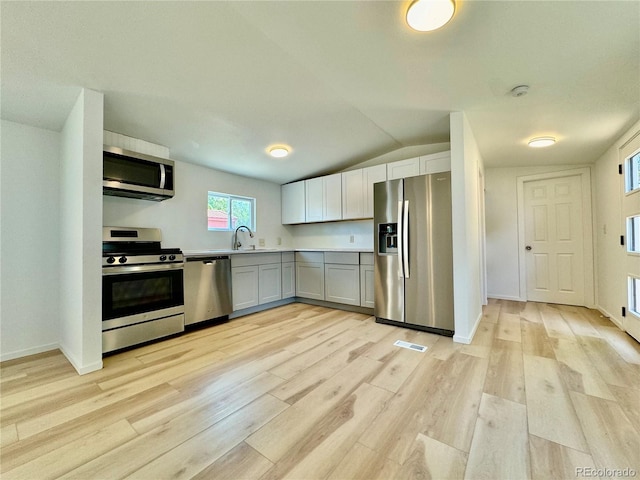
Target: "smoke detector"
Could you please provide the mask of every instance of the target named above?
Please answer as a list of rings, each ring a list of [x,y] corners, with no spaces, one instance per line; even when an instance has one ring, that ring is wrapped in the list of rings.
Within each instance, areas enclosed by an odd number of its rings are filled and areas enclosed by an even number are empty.
[[[510,91],[510,92],[513,97],[520,97],[525,95],[528,93],[529,87],[528,85],[520,85],[515,87]]]

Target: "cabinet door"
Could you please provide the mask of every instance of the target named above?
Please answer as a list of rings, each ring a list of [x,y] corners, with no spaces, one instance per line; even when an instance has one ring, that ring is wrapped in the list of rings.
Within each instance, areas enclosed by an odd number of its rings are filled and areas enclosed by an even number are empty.
[[[373,218],[373,207],[374,203],[373,194],[373,184],[379,182],[387,181],[387,166],[383,164],[370,167],[363,168],[363,191],[364,195],[363,206],[363,214],[364,218]]]
[[[342,177],[340,173],[322,177],[323,187],[323,211],[322,220],[327,221],[338,220],[342,219]]]
[[[360,305],[363,307],[374,308],[374,294],[375,290],[374,285],[374,265],[360,265]]]
[[[363,169],[359,169],[342,173],[342,207],[343,219],[353,219],[364,218],[364,208],[365,190]],[[386,177],[386,168],[385,175]]]
[[[325,280],[326,300],[339,303],[354,305],[360,305],[360,274],[358,265],[325,264]]]
[[[296,262],[296,295],[300,297],[309,298],[320,300],[325,300],[325,291],[324,264],[320,263],[300,263]]]
[[[420,157],[420,174],[426,174],[439,173],[449,171],[451,171],[451,163],[450,150],[445,152],[437,153]]]
[[[305,223],[305,182],[303,181],[282,185],[281,188],[281,220],[282,224],[288,224]]]
[[[282,262],[282,298],[289,298],[295,296],[295,262]]]
[[[235,311],[253,306],[258,305],[259,301],[259,266],[245,266],[243,267],[232,267],[232,286],[233,310]]]
[[[277,264],[259,265],[259,304],[262,304],[278,300],[282,298],[281,291],[281,264]]]
[[[323,220],[323,181],[322,177],[319,177],[305,180],[305,200],[306,222],[319,222]]]
[[[410,159],[389,163],[387,165],[387,179],[390,180],[420,175],[420,157],[416,157]]]

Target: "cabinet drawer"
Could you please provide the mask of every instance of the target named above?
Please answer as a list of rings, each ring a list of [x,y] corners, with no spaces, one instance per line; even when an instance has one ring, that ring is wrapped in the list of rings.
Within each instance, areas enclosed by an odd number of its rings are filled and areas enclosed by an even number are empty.
[[[268,264],[281,263],[281,252],[275,253],[251,253],[235,254],[231,256],[231,263],[232,267],[236,267],[256,265],[264,265]]]
[[[282,263],[294,262],[295,260],[295,256],[294,252],[282,252]]]
[[[359,256],[358,252],[324,252],[324,262],[334,264],[355,265],[359,265]]]
[[[295,252],[295,262],[319,263],[324,263],[324,252],[310,252],[304,251],[302,252]]]
[[[360,252],[360,264],[363,265],[374,265],[374,258],[373,253],[364,252]]]

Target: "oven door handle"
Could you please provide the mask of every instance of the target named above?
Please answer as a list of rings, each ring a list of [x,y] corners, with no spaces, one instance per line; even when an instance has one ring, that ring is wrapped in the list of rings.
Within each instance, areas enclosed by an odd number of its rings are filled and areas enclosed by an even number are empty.
[[[183,263],[171,263],[169,264],[136,265],[105,267],[103,267],[103,276],[124,274],[129,273],[161,272],[163,271],[183,269]]]

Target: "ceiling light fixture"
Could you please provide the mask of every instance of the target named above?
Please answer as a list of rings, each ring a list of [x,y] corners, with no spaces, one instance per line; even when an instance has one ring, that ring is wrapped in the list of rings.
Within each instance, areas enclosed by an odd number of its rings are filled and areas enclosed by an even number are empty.
[[[455,5],[454,0],[414,0],[409,7],[406,14],[406,20],[408,25],[415,30],[424,32],[436,30],[446,24],[453,16],[455,9]]]
[[[527,85],[521,85],[514,87],[510,92],[513,97],[519,97],[523,96],[527,94],[529,90],[529,86]]]
[[[550,146],[556,143],[556,139],[553,137],[537,137],[530,140],[529,139],[528,145],[531,147],[536,148],[540,148]]]
[[[268,152],[272,157],[277,158],[283,158],[287,156],[288,156],[289,152],[289,148],[288,148],[284,146],[274,146],[269,148]]]

